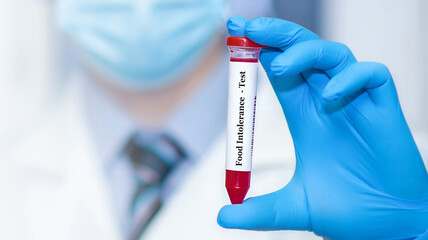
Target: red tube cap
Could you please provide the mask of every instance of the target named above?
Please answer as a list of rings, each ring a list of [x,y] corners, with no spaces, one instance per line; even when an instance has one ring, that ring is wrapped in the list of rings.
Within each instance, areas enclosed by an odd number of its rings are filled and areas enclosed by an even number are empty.
[[[269,46],[266,46],[256,43],[248,38],[246,37],[242,37],[228,36],[226,40],[226,45],[228,46],[232,46],[249,47],[253,47],[266,48]]]

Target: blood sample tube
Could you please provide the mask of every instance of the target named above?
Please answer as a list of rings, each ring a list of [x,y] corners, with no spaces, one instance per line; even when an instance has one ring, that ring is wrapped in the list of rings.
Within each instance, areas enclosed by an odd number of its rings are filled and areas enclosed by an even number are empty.
[[[258,62],[260,50],[265,46],[258,44],[245,37],[228,37],[226,43],[230,51],[229,74],[228,109],[227,126],[226,168],[226,174],[225,185],[232,204],[241,204],[243,201],[250,187],[251,171],[253,148],[253,142],[255,118],[258,66]]]

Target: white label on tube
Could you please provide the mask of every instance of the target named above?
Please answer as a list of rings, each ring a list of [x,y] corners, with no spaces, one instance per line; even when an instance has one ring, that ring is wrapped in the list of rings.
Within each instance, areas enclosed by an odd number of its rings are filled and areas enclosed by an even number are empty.
[[[229,67],[229,82],[228,105],[227,130],[226,164],[226,169],[237,171],[251,171],[252,158],[253,152],[253,142],[255,118],[256,95],[257,89],[257,80],[258,64],[253,62],[230,62]]]

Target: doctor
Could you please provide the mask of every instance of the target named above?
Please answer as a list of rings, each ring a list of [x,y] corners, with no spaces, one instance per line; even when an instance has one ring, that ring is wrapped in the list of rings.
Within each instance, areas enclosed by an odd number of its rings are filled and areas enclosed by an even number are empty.
[[[217,34],[222,20],[223,1],[139,1],[61,0],[55,2],[56,13],[60,30],[69,38],[82,64],[74,72],[62,107],[35,131],[12,144],[8,151],[2,150],[0,239],[138,239],[188,171],[223,129],[225,116],[227,78],[223,76],[224,68],[218,63],[222,62],[223,47]]]
[[[106,240],[133,239],[234,239],[238,237],[271,238],[278,234],[243,233],[221,229],[215,222],[217,210],[227,199],[223,186],[223,157],[224,142],[214,143],[224,129],[227,88],[223,38],[219,36],[222,19],[223,0],[154,0],[150,1],[82,0],[59,0],[54,3],[59,29],[67,36],[80,63],[73,72],[61,107],[36,129],[1,151],[0,186],[0,239],[102,239]],[[285,236],[301,235],[287,232]],[[311,239],[312,235],[302,234]]]

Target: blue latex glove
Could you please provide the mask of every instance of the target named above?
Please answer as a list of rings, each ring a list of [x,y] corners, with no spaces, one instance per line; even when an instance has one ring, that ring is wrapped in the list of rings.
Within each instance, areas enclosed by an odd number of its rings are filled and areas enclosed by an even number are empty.
[[[260,60],[270,80],[285,115],[294,142],[296,157],[296,169],[292,180],[281,190],[262,196],[247,199],[242,205],[223,206],[218,217],[218,222],[222,227],[258,230],[307,230],[330,239],[401,239],[428,238],[427,233],[423,234],[428,228],[428,175],[422,159],[402,112],[392,78],[387,68],[382,64],[370,62],[357,62],[351,51],[343,44],[321,40],[312,32],[296,24],[279,19],[261,18],[250,21],[240,17],[234,17],[228,20],[228,28],[231,35],[245,35],[256,42],[271,47],[261,51]]]

